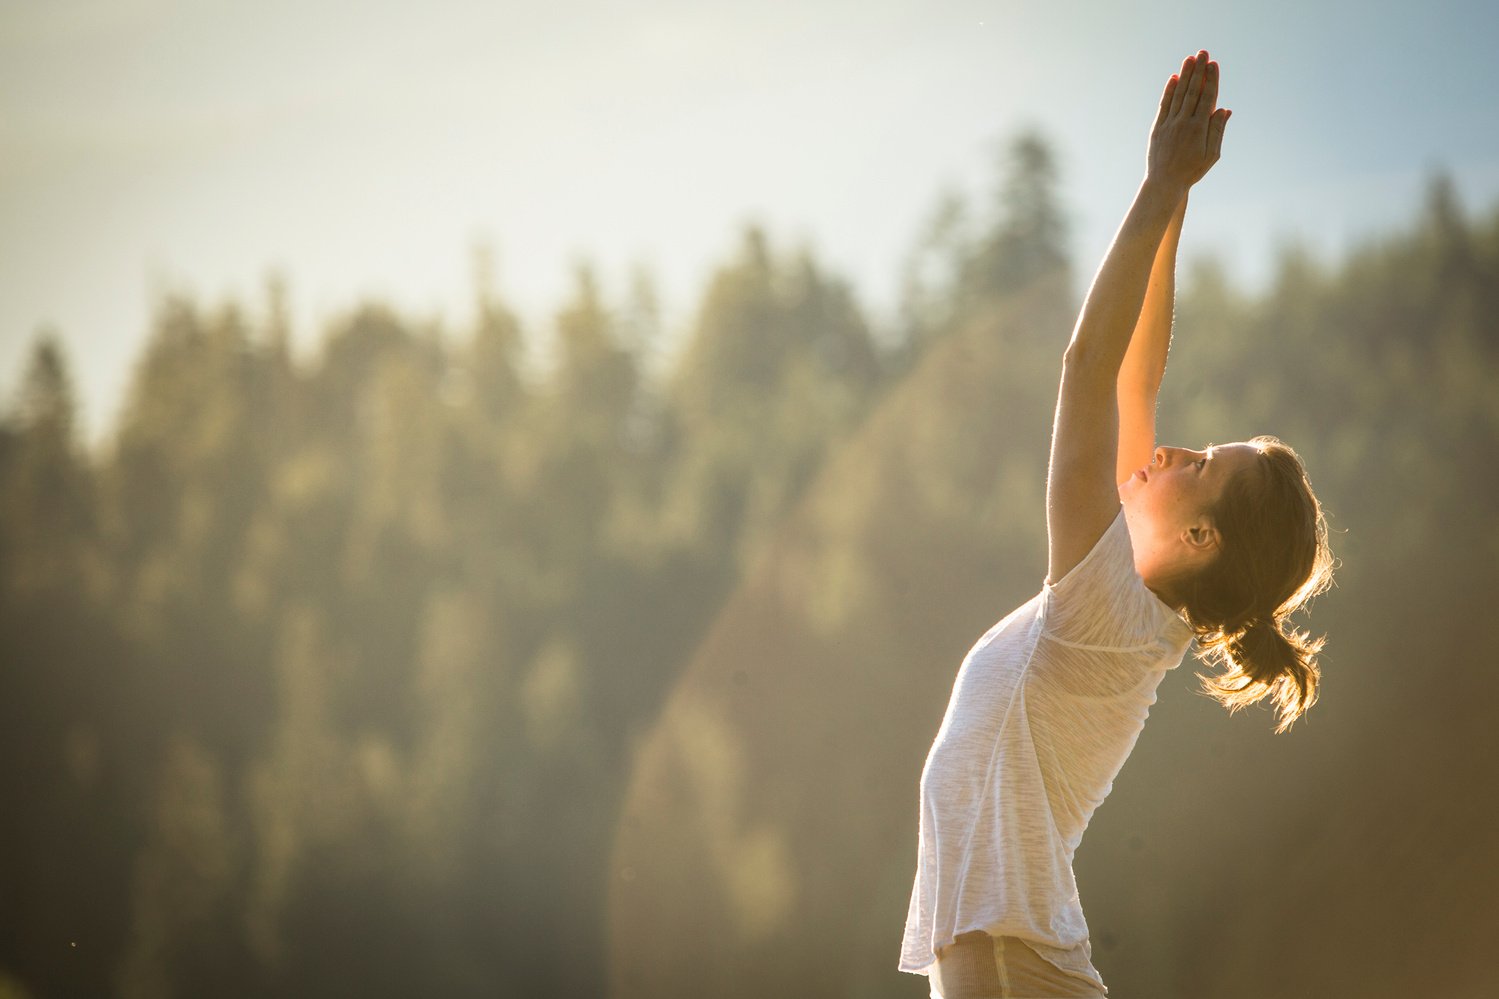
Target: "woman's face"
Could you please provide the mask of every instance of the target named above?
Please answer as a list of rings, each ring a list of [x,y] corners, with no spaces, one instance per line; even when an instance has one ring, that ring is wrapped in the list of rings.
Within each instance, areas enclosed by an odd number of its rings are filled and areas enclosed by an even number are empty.
[[[1137,567],[1148,582],[1152,575],[1166,579],[1179,569],[1189,568],[1191,560],[1210,557],[1218,541],[1210,514],[1229,479],[1251,466],[1259,452],[1253,444],[1234,443],[1197,450],[1175,447],[1157,447],[1149,465],[1135,472],[1118,488],[1136,553]]]

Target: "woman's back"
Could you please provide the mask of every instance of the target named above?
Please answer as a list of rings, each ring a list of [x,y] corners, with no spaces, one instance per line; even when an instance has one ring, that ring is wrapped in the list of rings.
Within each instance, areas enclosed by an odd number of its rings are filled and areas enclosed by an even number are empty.
[[[969,930],[1019,938],[1065,972],[1101,984],[1087,948],[1088,933],[1072,871],[1072,858],[1085,828],[1138,738],[1161,677],[1180,662],[1192,638],[1187,624],[1144,586],[1134,567],[1128,532],[1121,514],[1075,568],[986,632],[964,659],[922,775],[918,869],[907,919],[900,969],[920,973],[933,965],[938,950]]]

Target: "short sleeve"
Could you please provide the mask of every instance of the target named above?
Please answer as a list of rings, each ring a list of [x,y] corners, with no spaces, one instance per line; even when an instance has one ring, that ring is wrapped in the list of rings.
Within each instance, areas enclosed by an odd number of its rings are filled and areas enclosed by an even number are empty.
[[[1190,633],[1184,621],[1146,586],[1136,570],[1126,519],[1122,507],[1111,524],[1083,559],[1054,584],[1044,585],[1045,632],[1052,638],[1068,644],[1105,649],[1133,649],[1159,642],[1184,645]]]

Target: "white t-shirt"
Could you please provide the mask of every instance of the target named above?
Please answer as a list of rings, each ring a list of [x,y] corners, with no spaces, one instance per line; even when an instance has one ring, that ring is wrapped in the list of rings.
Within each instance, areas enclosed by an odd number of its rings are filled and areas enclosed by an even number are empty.
[[[1103,985],[1095,967],[1072,868],[1074,854],[1088,823],[1135,744],[1164,673],[1180,664],[1193,636],[1187,623],[1148,589],[1136,571],[1123,509],[1080,563],[987,631],[962,660],[943,721],[927,757],[921,778],[918,860],[899,966],[902,971],[929,975],[938,950],[971,929],[1022,939],[1061,970]]]

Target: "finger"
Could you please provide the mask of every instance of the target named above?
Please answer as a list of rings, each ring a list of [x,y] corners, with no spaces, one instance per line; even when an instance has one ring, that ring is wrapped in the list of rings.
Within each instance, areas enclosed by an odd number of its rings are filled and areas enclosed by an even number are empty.
[[[1170,112],[1174,93],[1178,89],[1179,77],[1173,74],[1168,80],[1165,86],[1161,100],[1156,125],[1164,121]]]
[[[1220,76],[1220,68],[1216,62],[1209,61],[1206,65],[1202,92],[1198,107],[1199,111],[1210,114],[1216,110]]]
[[[1172,101],[1171,109],[1172,113],[1178,112],[1182,107],[1190,87],[1191,76],[1195,69],[1195,57],[1187,57],[1183,62],[1179,75],[1179,81],[1175,89]]]
[[[1194,58],[1194,72],[1192,77],[1190,91],[1184,101],[1184,109],[1188,115],[1197,113],[1206,77],[1207,54],[1205,50],[1200,50]]]
[[[1207,153],[1210,160],[1215,161],[1220,157],[1223,138],[1226,128],[1226,124],[1232,113],[1230,109],[1218,109],[1212,113],[1208,123],[1207,146]]]

